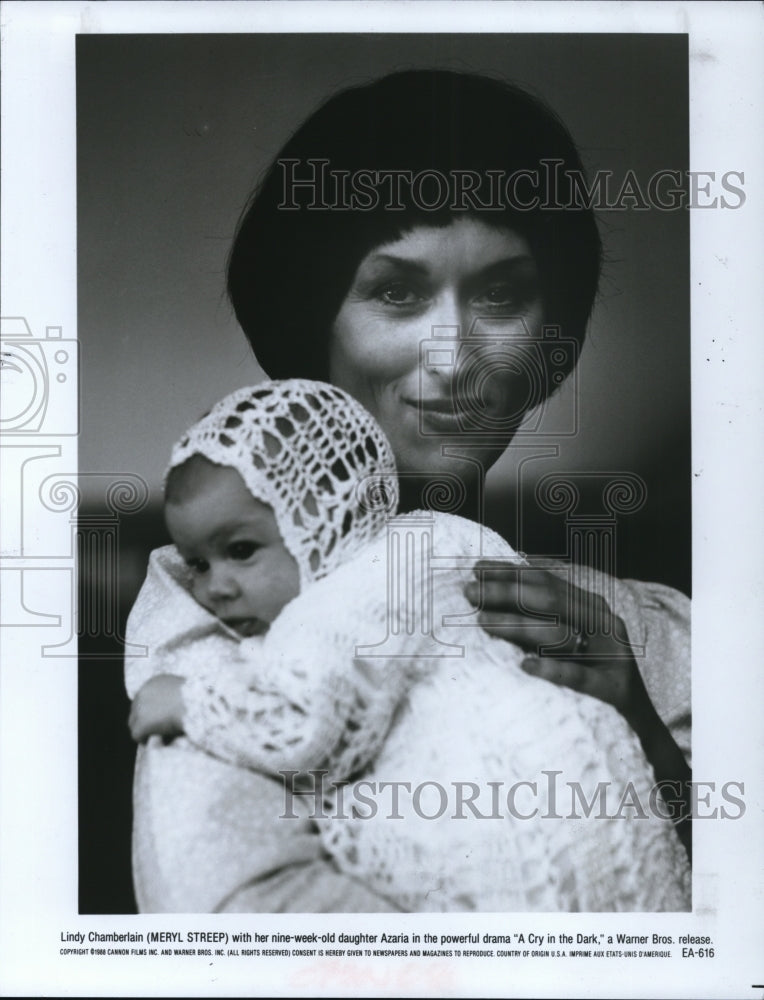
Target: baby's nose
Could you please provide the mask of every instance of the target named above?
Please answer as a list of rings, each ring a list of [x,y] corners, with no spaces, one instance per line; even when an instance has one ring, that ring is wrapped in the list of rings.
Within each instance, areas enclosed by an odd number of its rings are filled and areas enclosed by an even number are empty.
[[[211,600],[216,601],[224,601],[233,599],[238,595],[239,591],[238,583],[234,574],[226,567],[216,567],[212,566],[210,570],[210,575],[208,583],[208,594]]]

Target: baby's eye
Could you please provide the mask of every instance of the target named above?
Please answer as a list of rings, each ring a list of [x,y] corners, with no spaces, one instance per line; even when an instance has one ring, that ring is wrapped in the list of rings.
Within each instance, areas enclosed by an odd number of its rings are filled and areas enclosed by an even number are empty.
[[[403,282],[391,282],[378,288],[376,292],[376,297],[384,303],[390,305],[398,307],[412,306],[418,303],[422,300],[423,296],[418,293],[409,285]]]
[[[252,557],[259,547],[256,543],[248,540],[232,542],[228,547],[227,552],[228,557],[234,560],[244,561]]]
[[[209,564],[206,560],[198,558],[190,558],[186,560],[186,565],[196,573],[203,574],[209,569]]]

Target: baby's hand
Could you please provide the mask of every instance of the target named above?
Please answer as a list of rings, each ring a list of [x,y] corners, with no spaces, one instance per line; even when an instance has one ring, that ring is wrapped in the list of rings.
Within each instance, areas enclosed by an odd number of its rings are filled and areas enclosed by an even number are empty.
[[[132,737],[137,742],[144,742],[149,736],[156,734],[166,737],[173,737],[184,733],[183,720],[184,708],[181,696],[181,689],[185,678],[169,674],[159,674],[147,681],[138,691],[132,705],[128,722]]]

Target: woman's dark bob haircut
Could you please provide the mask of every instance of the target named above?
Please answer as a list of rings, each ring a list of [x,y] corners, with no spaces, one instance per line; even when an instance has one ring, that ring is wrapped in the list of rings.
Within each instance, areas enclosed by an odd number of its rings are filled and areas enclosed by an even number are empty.
[[[495,227],[509,227],[527,240],[538,265],[545,323],[559,325],[562,337],[582,343],[597,288],[602,248],[592,208],[575,206],[570,178],[585,178],[578,151],[565,126],[548,107],[520,88],[491,78],[442,70],[409,70],[336,94],[317,110],[288,141],[254,193],[241,218],[228,263],[228,291],[239,322],[270,378],[301,377],[328,380],[330,330],[361,260],[375,247],[395,240],[417,225],[444,226],[465,213]]]

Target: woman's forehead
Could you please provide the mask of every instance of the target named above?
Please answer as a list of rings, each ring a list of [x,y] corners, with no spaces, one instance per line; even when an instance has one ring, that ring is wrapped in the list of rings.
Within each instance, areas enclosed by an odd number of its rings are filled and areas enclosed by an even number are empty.
[[[441,269],[478,272],[503,262],[523,258],[533,259],[528,242],[520,233],[506,226],[493,225],[472,217],[456,218],[447,226],[420,224],[409,229],[396,239],[380,244],[367,253],[361,262],[359,271],[385,270],[389,266],[428,272]]]

